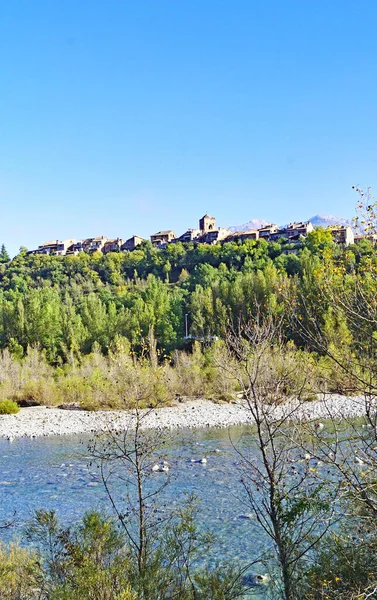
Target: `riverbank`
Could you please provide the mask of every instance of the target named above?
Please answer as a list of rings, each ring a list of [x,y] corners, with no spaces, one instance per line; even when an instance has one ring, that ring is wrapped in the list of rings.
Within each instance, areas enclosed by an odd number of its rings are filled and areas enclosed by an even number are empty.
[[[58,435],[87,434],[98,432],[111,428],[124,429],[132,424],[134,417],[132,411],[102,411],[94,412],[43,407],[34,407],[22,408],[17,415],[0,415],[0,438],[39,437]],[[209,428],[243,425],[252,423],[250,412],[244,402],[240,401],[235,404],[219,404],[203,399],[189,401],[170,407],[141,411],[143,418],[143,427],[159,429]],[[276,409],[277,413],[292,413],[292,418],[299,420],[314,420],[330,418],[340,419],[360,416],[365,414],[365,401],[361,398],[350,398],[338,395],[332,395],[319,400],[298,405],[292,402]]]

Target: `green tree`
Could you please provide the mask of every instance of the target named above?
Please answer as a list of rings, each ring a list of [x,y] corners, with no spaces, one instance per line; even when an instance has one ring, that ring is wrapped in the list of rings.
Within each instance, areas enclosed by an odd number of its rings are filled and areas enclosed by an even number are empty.
[[[4,244],[2,244],[0,252],[0,262],[5,263],[9,261],[10,261],[10,257],[8,253]]]
[[[319,227],[313,231],[309,232],[306,238],[304,243],[305,247],[309,249],[312,253],[318,253],[328,248],[333,248],[334,244],[332,236],[331,231],[322,227]]]

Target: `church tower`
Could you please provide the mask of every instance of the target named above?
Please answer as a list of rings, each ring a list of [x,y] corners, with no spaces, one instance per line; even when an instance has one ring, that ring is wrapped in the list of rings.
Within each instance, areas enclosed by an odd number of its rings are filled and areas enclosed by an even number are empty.
[[[207,213],[199,221],[199,229],[200,229],[202,233],[206,233],[210,231],[212,231],[216,229],[216,220],[214,217],[210,217]]]

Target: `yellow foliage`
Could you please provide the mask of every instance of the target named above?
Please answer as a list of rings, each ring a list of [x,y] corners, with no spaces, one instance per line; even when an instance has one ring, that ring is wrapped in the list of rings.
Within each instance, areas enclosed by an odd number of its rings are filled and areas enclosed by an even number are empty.
[[[37,554],[31,549],[22,548],[13,542],[7,546],[1,543],[0,546],[0,598],[3,600],[33,600],[39,597],[41,572]]]

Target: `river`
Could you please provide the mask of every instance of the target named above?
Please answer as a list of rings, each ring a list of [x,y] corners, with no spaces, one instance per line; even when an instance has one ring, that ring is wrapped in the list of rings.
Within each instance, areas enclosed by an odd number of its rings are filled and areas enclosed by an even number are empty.
[[[240,482],[239,459],[231,443],[241,439],[241,444],[251,445],[253,436],[247,428],[238,427],[227,430],[221,429],[205,429],[182,431],[171,435],[171,440],[166,451],[166,457],[172,465],[170,482],[161,497],[161,506],[176,506],[184,502],[185,493],[194,493],[200,501],[198,520],[200,526],[214,532],[216,540],[209,561],[232,560],[245,564],[256,557],[261,549],[261,534],[254,519],[248,518],[250,509],[245,502]],[[79,521],[85,511],[91,508],[106,510],[111,514],[108,500],[96,468],[90,465],[90,456],[87,450],[88,436],[62,436],[36,439],[16,439],[12,442],[0,439],[0,521],[6,522],[15,512],[16,520],[14,528],[2,532],[3,539],[22,534],[22,528],[37,508],[54,509],[63,523],[68,525]],[[191,462],[202,458],[207,457],[207,464]],[[159,478],[167,477],[163,472],[153,476]]]

